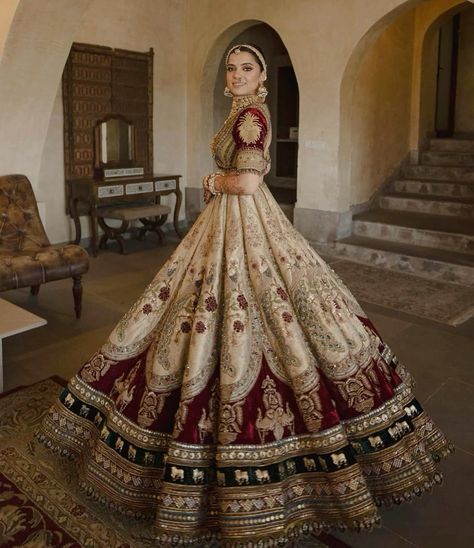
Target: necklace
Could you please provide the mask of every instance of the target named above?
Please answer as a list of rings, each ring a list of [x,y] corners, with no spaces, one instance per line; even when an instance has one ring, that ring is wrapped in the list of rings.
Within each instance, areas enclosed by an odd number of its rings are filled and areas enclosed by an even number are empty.
[[[236,112],[253,104],[265,102],[261,98],[256,95],[244,95],[242,96],[234,96],[233,99],[230,114],[232,114]]]

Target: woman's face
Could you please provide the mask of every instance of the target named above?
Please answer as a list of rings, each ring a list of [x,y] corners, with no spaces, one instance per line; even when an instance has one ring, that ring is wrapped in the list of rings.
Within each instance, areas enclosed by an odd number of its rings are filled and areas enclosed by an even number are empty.
[[[255,95],[260,83],[263,82],[264,74],[254,56],[250,52],[242,51],[239,53],[232,53],[229,57],[226,68],[226,85],[234,96]]]

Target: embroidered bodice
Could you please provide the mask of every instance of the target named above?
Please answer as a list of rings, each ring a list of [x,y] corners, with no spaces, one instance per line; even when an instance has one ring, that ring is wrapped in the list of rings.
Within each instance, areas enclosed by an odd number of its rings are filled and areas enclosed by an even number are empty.
[[[270,115],[267,105],[254,95],[234,97],[230,112],[222,127],[215,136],[211,145],[212,154],[219,169],[226,170],[237,170],[241,172],[254,172],[262,175],[268,172],[270,165],[269,147],[271,142],[271,126]]]

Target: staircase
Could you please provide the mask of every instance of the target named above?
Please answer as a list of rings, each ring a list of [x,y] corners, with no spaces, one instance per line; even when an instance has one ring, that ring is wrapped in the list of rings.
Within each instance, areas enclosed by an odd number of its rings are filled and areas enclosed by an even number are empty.
[[[390,187],[380,196],[378,208],[353,216],[353,235],[334,243],[336,254],[355,261],[408,273],[436,280],[447,281],[474,287],[474,140],[462,139],[431,139],[429,151],[423,152],[420,165],[408,165],[404,169],[402,178],[391,183]]]

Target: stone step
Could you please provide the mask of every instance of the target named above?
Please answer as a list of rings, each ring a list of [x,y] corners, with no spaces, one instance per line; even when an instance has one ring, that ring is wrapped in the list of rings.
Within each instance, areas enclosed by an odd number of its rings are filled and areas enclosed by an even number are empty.
[[[425,165],[444,166],[474,166],[474,152],[463,152],[441,151],[426,151],[422,153],[421,159],[421,163]]]
[[[474,197],[474,184],[468,182],[448,181],[440,181],[414,180],[405,179],[394,181],[391,186],[392,190],[398,193],[403,193],[427,195],[440,196]]]
[[[446,139],[431,139],[429,144],[430,150],[435,151],[444,151],[467,152],[474,152],[474,140],[470,139],[458,139],[448,138]]]
[[[474,182],[474,167],[435,166],[421,165],[408,165],[403,168],[404,176],[408,179],[436,180],[451,181],[467,181]]]
[[[353,216],[353,235],[433,248],[449,250],[470,254],[474,254],[474,220],[406,212],[377,209]]]
[[[474,199],[467,197],[444,197],[430,195],[424,196],[419,194],[399,193],[388,193],[379,197],[379,206],[383,209],[409,211],[427,214],[465,217],[474,218]]]
[[[358,262],[401,272],[409,273],[431,279],[445,281],[474,287],[474,255],[442,250],[433,248],[358,236],[351,236],[335,242],[334,247],[335,253],[339,256]]]

